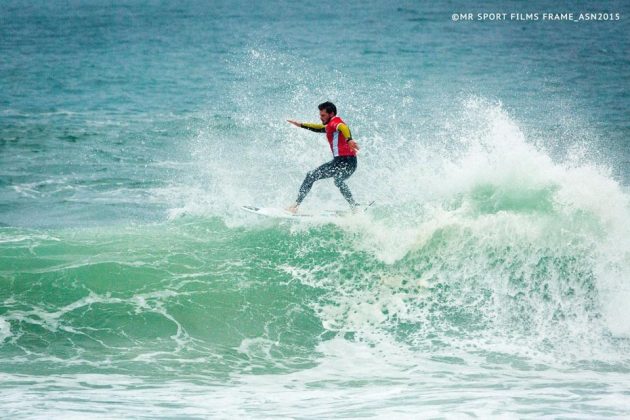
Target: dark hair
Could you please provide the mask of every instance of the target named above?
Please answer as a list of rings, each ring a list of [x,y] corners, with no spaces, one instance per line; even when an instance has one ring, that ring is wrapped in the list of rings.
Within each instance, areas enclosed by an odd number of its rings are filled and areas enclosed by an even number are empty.
[[[327,101],[318,105],[318,109],[321,110],[325,109],[328,113],[334,113],[335,115],[337,114],[337,110],[335,105],[331,102]]]

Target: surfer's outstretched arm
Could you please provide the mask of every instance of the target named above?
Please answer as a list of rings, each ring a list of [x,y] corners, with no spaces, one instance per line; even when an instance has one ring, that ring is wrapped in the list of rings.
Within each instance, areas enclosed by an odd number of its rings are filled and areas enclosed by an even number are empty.
[[[293,120],[286,120],[290,123],[298,127],[306,129],[311,131],[324,133],[325,131],[325,125],[318,123],[303,123]]]
[[[324,133],[326,132],[325,127],[323,124],[317,123],[301,123],[300,127],[311,131]]]

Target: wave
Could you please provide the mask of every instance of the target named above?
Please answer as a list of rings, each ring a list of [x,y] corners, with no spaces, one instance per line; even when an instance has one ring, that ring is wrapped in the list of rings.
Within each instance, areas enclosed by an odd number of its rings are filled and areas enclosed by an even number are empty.
[[[252,81],[241,81],[233,95],[237,104],[230,118],[208,118],[208,124],[191,143],[189,172],[149,191],[149,203],[168,203],[168,219],[157,223],[32,230],[0,227],[0,339],[1,367],[14,370],[70,372],[85,364],[104,371],[124,372],[149,366],[159,373],[176,367],[184,374],[229,375],[233,372],[284,371],[316,365],[324,342],[341,338],[376,345],[388,345],[414,352],[503,352],[548,363],[588,360],[627,364],[628,327],[630,208],[627,194],[604,163],[595,164],[581,142],[564,151],[564,159],[552,158],[544,144],[530,139],[500,103],[477,97],[466,97],[424,122],[417,115],[427,104],[417,104],[405,85],[350,81],[340,77],[334,84],[290,61],[252,50],[248,73]],[[324,143],[321,154],[312,153],[313,133],[292,130],[279,119],[262,130],[258,115],[307,115],[312,112],[302,104],[353,96],[367,98],[364,103],[346,103],[344,108],[363,147],[358,170],[348,183],[359,200],[377,200],[369,212],[324,223],[291,223],[262,220],[237,209],[244,204],[284,205],[293,199],[305,171],[328,157]],[[303,204],[312,208],[344,205],[337,191],[323,180]],[[266,77],[278,82],[262,103],[246,92],[255,79],[257,89],[266,90]],[[396,112],[385,120],[371,118],[386,112],[386,104]],[[315,93],[308,92],[305,80],[319,87]]]

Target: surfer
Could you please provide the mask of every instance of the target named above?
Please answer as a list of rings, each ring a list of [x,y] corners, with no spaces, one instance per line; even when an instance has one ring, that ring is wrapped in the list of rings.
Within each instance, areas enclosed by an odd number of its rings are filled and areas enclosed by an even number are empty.
[[[336,185],[353,210],[358,206],[353,198],[351,192],[345,182],[355,171],[357,164],[357,154],[359,147],[356,141],[352,139],[350,129],[341,118],[337,116],[336,106],[330,102],[324,102],[318,106],[320,113],[321,124],[317,123],[303,123],[293,120],[286,120],[292,125],[312,131],[326,134],[333,156],[332,160],[307,173],[306,177],[301,185],[296,202],[286,209],[292,213],[296,213],[300,204],[309,192],[315,181],[322,179],[333,177]]]

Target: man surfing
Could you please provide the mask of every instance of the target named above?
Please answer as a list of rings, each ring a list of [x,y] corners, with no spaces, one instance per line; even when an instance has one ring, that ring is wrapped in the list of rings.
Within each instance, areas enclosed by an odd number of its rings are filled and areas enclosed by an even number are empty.
[[[287,210],[295,214],[298,210],[299,206],[311,189],[315,181],[322,179],[333,177],[336,185],[353,210],[358,206],[344,181],[353,174],[357,165],[357,154],[359,147],[355,140],[353,140],[349,128],[341,118],[337,116],[336,106],[330,102],[324,102],[318,106],[322,124],[316,123],[303,123],[293,120],[286,120],[290,123],[298,127],[307,129],[311,131],[325,133],[333,155],[333,160],[328,162],[309,172],[301,185],[297,199]]]

